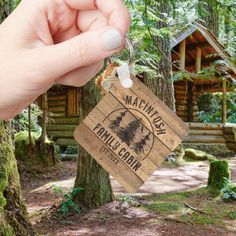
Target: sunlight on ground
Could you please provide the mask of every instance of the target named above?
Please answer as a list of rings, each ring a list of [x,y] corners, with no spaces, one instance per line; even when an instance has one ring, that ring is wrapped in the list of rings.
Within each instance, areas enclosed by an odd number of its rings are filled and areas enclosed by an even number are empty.
[[[67,191],[71,189],[74,185],[75,178],[70,178],[70,179],[58,181],[52,182],[50,182],[44,185],[30,191],[31,193],[38,192],[43,192],[53,188],[55,186],[59,186],[65,191]]]

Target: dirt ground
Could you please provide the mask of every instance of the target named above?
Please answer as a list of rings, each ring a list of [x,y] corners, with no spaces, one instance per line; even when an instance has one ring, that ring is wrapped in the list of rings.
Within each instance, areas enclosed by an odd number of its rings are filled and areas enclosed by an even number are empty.
[[[224,220],[224,225],[211,223],[207,224],[196,224],[190,221],[178,220],[165,212],[149,210],[142,206],[153,203],[155,199],[161,199],[162,194],[173,192],[180,192],[186,190],[195,189],[206,184],[207,180],[209,166],[208,162],[192,162],[183,164],[179,166],[164,166],[158,169],[140,189],[139,193],[132,195],[137,201],[139,205],[123,202],[119,200],[126,195],[123,188],[112,178],[112,186],[117,200],[98,209],[89,210],[83,208],[81,214],[71,213],[65,216],[57,213],[56,208],[60,200],[53,189],[56,186],[61,188],[66,194],[73,186],[76,173],[76,162],[72,161],[60,162],[56,167],[46,169],[41,173],[34,175],[31,173],[22,173],[21,177],[22,181],[24,198],[26,202],[31,221],[39,235],[47,236],[62,236],[97,235],[118,236],[123,235],[164,236],[169,235],[174,236],[189,235],[209,236],[213,235],[220,236],[225,235],[230,236],[236,235],[236,219],[232,220]],[[232,175],[232,179],[236,182],[236,158],[230,160],[230,166]],[[194,202],[190,200],[190,204],[203,207],[200,201],[204,202],[201,197]],[[236,204],[225,206],[236,212]],[[184,201],[188,201],[188,197]],[[167,195],[167,198],[171,196]]]

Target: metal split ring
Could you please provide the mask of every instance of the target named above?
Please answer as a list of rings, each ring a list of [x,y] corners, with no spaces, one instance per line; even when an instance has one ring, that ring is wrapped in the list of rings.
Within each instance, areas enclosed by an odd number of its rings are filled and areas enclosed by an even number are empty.
[[[125,36],[125,40],[126,46],[129,50],[130,53],[130,57],[128,65],[131,66],[133,66],[135,59],[135,51],[132,43],[130,39],[126,34]]]
[[[134,64],[135,60],[135,51],[132,43],[128,35],[126,35],[124,36],[125,40],[125,48],[121,50],[128,49],[129,51],[129,60],[128,64],[130,68],[131,67],[132,68]],[[105,64],[106,65],[107,65],[111,63],[112,63],[111,57],[107,58],[106,57]]]

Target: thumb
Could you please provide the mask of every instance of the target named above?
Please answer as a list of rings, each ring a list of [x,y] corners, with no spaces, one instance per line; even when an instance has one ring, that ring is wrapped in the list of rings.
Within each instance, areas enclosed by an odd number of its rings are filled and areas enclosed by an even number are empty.
[[[38,52],[33,53],[42,74],[45,75],[45,79],[49,80],[54,79],[54,80],[67,73],[80,67],[92,64],[102,60],[110,56],[116,52],[121,49],[124,43],[123,37],[119,30],[113,27],[107,27],[102,29],[91,31],[86,32],[79,35],[71,39],[58,44],[35,49]]]

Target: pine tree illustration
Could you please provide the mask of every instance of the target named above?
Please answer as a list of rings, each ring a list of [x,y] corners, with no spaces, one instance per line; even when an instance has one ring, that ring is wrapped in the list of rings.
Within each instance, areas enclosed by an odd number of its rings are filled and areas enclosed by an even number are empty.
[[[144,153],[144,146],[147,145],[147,141],[151,140],[150,139],[150,132],[142,139],[140,139],[142,140],[134,144],[134,150],[136,154]]]
[[[137,131],[140,126],[141,122],[141,119],[135,119],[135,120],[131,122],[124,128],[122,128],[119,130],[117,132],[118,137],[129,146],[130,146],[133,141],[135,137],[135,135]]]
[[[120,128],[120,124],[125,116],[127,111],[127,109],[125,112],[121,112],[120,115],[113,120],[111,122],[109,126],[109,127],[112,131],[116,133],[119,129]]]

